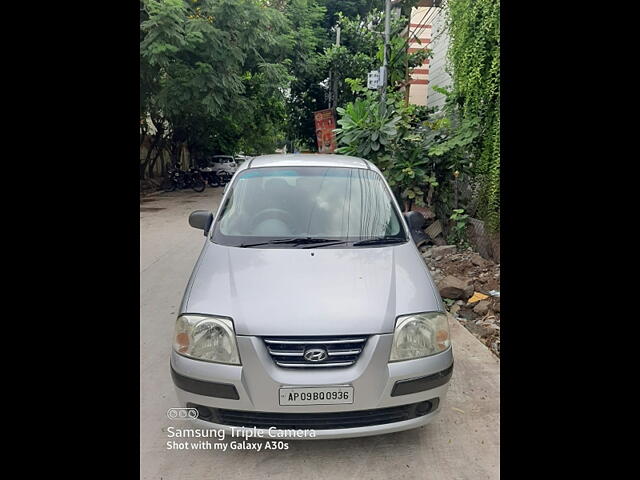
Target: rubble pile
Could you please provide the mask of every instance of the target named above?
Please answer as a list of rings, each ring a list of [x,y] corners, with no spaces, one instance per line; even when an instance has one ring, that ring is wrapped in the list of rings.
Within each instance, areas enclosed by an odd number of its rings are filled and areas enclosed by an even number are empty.
[[[443,245],[439,246],[424,246],[420,248],[424,260],[450,313],[475,336],[488,346],[498,357],[500,353],[500,265],[484,258],[470,249],[460,250],[454,245]]]

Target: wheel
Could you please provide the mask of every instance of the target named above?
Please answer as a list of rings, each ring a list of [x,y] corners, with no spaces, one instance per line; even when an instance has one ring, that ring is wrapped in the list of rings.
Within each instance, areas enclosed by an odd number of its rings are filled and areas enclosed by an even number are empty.
[[[176,184],[170,179],[165,179],[162,185],[162,190],[166,192],[171,192],[175,190],[176,188]]]
[[[218,177],[216,176],[210,175],[208,178],[208,183],[210,187],[219,187],[220,185],[220,181]]]
[[[201,192],[204,191],[206,185],[202,178],[198,177],[196,177],[192,179],[192,189],[197,192]]]
[[[216,173],[214,178],[215,178],[218,185],[221,186],[225,185],[225,177],[220,173]]]

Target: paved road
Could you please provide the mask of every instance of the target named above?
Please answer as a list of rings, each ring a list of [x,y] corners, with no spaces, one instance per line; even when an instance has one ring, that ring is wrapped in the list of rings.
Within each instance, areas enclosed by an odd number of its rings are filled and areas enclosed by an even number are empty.
[[[188,214],[195,209],[216,209],[223,189],[217,188],[200,193],[183,191],[149,197],[141,204],[140,221],[141,236],[140,277],[140,349],[141,479],[172,480],[235,479],[248,480],[265,478],[307,480],[350,479],[395,479],[478,480],[499,478],[499,360],[482,344],[455,320],[451,321],[455,366],[450,388],[440,416],[429,425],[415,430],[358,439],[308,441],[290,441],[288,451],[175,451],[166,449],[167,427],[185,425],[179,420],[169,420],[166,415],[167,409],[178,405],[169,373],[169,355],[176,312],[191,271],[204,241],[203,233],[188,226]]]

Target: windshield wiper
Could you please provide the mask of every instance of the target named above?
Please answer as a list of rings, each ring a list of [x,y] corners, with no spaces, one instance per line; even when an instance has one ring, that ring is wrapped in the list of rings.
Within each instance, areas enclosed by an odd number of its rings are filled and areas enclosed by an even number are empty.
[[[240,244],[236,246],[242,248],[243,248],[259,246],[271,244],[272,242],[270,241],[268,242],[264,242],[249,244]]]
[[[350,243],[347,241],[339,241],[335,240],[337,241],[331,241],[330,243],[326,242],[322,242],[321,244],[317,245],[312,245],[301,247],[302,249],[317,248],[323,247],[337,245]]]
[[[336,242],[333,240],[324,238],[302,237],[293,237],[295,238],[276,239],[265,242],[256,243],[252,244],[241,244],[237,246],[244,248],[250,247],[266,245],[279,244],[290,244],[294,245],[309,244],[323,243],[332,242]]]
[[[353,243],[354,247],[360,246],[373,245],[377,245],[397,243],[403,243],[407,240],[403,238],[393,237],[376,237],[378,238],[373,238],[360,241]]]

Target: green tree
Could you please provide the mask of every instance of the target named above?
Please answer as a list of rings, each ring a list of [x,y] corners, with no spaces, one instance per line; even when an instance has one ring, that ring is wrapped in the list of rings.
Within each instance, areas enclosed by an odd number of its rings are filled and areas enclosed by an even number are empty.
[[[340,17],[353,18],[359,17],[362,18],[366,17],[368,13],[375,9],[380,10],[384,10],[384,0],[319,0],[320,5],[324,6],[326,10],[326,14],[323,21],[323,26],[326,30],[330,30],[336,23]]]
[[[375,9],[369,12],[363,17],[349,18],[341,14],[337,14],[338,22],[342,29],[342,45],[338,47],[334,46],[327,50],[326,55],[329,69],[340,72],[340,81],[338,87],[338,94],[341,104],[345,104],[354,100],[361,92],[350,89],[353,85],[349,80],[362,80],[366,79],[368,72],[382,66],[384,54],[384,15],[382,11]],[[409,16],[399,15],[392,18],[390,33],[388,85],[389,91],[405,91],[408,70],[421,64],[431,53],[426,49],[413,53],[408,52],[409,41],[402,35],[409,21]]]
[[[327,77],[326,63],[322,57],[322,53],[329,41],[329,32],[324,29],[322,25],[327,10],[315,0],[287,0],[283,6],[283,12],[290,24],[290,33],[287,39],[290,50],[289,72],[292,80],[286,93],[286,130],[289,141],[290,147],[315,148],[316,139],[313,112],[326,108],[326,88],[321,84]]]
[[[291,74],[293,79],[287,94],[286,107],[287,135],[292,146],[316,150],[316,139],[313,112],[329,108],[329,91],[331,87],[329,80],[331,72],[339,72],[338,96],[342,105],[354,97],[345,88],[344,80],[349,77],[362,78],[375,64],[376,44],[361,43],[357,45],[350,44],[354,38],[341,22],[351,19],[367,18],[376,6],[383,6],[383,0],[282,0],[278,3],[290,22],[292,35],[296,38],[294,52],[291,57]],[[339,22],[342,28],[340,48],[335,46],[336,33],[334,28]],[[369,51],[358,50],[365,45]]]
[[[210,152],[223,149],[230,154],[241,144],[246,128],[260,133],[255,138],[263,146],[268,135],[277,140],[278,135],[272,135],[276,124],[281,124],[282,110],[283,92],[290,80],[285,62],[290,48],[288,44],[288,22],[282,13],[260,1],[250,0],[144,0],[141,18],[141,85],[153,85],[152,93],[141,107],[141,118],[143,110],[161,112],[162,117],[170,127],[169,146],[175,161],[182,145],[186,145],[195,152]],[[143,83],[143,72],[150,75],[153,81]],[[265,115],[265,108],[272,110]]]

